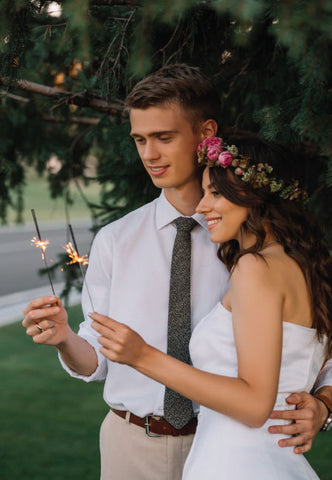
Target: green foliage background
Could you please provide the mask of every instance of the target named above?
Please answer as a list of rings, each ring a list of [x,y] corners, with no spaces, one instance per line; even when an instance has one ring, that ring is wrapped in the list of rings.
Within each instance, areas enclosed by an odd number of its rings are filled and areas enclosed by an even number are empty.
[[[300,147],[303,152],[302,166],[307,176],[312,208],[317,211],[325,223],[330,240],[332,236],[331,194],[332,180],[331,66],[332,4],[329,0],[158,0],[153,2],[145,0],[1,0],[0,8],[0,219],[6,223],[8,205],[15,203],[19,210],[23,205],[22,187],[25,181],[25,165],[32,165],[40,172],[45,171],[51,153],[59,158],[62,167],[56,175],[49,172],[50,189],[54,197],[65,194],[70,180],[79,178],[86,182],[92,181],[84,169],[88,158],[92,155],[98,159],[97,179],[103,186],[99,205],[90,205],[99,226],[152,199],[158,193],[145,174],[133,146],[128,138],[129,124],[122,111],[123,100],[137,80],[166,63],[183,62],[199,66],[212,80],[219,90],[223,105],[223,115],[220,121],[221,135],[237,130],[258,132],[266,138],[293,147]]]
[[[332,124],[331,120],[332,72],[332,2],[327,0],[57,0],[0,0],[0,221],[5,224],[10,204],[22,212],[24,203],[23,188],[26,181],[26,165],[31,166],[41,173],[47,171],[52,197],[63,196],[70,202],[69,186],[75,178],[87,183],[97,180],[102,185],[100,203],[88,203],[98,227],[145,203],[158,194],[145,173],[133,145],[128,137],[129,127],[128,119],[123,115],[123,101],[134,84],[146,74],[167,63],[182,62],[197,66],[210,77],[219,90],[223,106],[220,131],[223,136],[236,130],[257,132],[268,139],[302,150],[301,166],[305,171],[311,198],[310,207],[319,214],[326,227],[328,238],[332,242]],[[47,168],[50,155],[56,155],[62,165],[56,174]],[[97,159],[96,179],[85,168],[90,156]],[[331,478],[327,466],[325,479]]]

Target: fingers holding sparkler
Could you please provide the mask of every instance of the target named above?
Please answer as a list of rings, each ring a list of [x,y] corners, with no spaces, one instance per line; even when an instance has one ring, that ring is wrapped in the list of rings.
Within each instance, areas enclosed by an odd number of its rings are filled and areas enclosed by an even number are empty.
[[[26,330],[27,335],[33,338],[33,342],[37,343],[57,346],[67,340],[69,330],[68,319],[66,311],[63,307],[60,299],[54,296],[47,296],[32,300],[23,311],[24,317],[22,325]]]

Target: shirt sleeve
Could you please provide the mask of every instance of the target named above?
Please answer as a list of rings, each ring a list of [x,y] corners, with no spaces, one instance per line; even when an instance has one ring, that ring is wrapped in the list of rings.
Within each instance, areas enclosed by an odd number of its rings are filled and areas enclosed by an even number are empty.
[[[325,364],[323,368],[320,372],[316,380],[314,387],[314,392],[325,386],[332,386],[332,358],[330,358]]]
[[[89,376],[84,376],[79,374],[68,367],[59,354],[59,359],[62,366],[72,377],[78,378],[87,382],[94,381],[105,381],[107,374],[107,359],[100,353],[99,349],[101,346],[98,340],[99,334],[91,326],[92,319],[87,315],[92,312],[96,312],[107,315],[109,311],[110,287],[111,289],[112,271],[113,243],[108,236],[106,241],[103,229],[97,235],[92,245],[89,259],[89,263],[84,282],[82,292],[82,308],[84,317],[84,321],[80,324],[78,335],[84,339],[95,349],[98,361],[97,369]]]

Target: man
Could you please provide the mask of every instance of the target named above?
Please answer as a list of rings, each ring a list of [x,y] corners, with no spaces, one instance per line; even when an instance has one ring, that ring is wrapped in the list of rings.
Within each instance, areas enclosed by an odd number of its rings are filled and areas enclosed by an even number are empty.
[[[196,68],[180,65],[170,65],[147,77],[137,84],[127,98],[127,107],[130,113],[131,133],[144,166],[156,186],[162,189],[161,197],[104,228],[96,236],[91,252],[86,280],[93,302],[95,311],[127,324],[143,336],[148,343],[163,351],[168,351],[167,337],[172,251],[177,232],[174,221],[179,217],[193,217],[198,224],[191,231],[191,320],[193,328],[222,297],[227,288],[227,273],[223,265],[216,257],[216,246],[210,242],[203,220],[194,210],[201,196],[200,176],[196,160],[196,147],[203,139],[216,134],[220,111],[218,94]],[[195,429],[195,417],[179,429],[163,418],[165,390],[163,386],[128,367],[108,361],[99,351],[101,344],[107,344],[107,324],[101,338],[92,327],[88,314],[92,308],[89,298],[84,288],[82,302],[86,320],[81,325],[77,336],[69,327],[66,313],[60,304],[55,306],[56,297],[45,297],[32,301],[24,311],[25,318],[23,324],[36,343],[54,345],[58,349],[63,366],[73,376],[89,381],[94,380],[105,381],[104,397],[110,408],[101,428],[101,480],[181,480],[182,468],[191,444]],[[276,417],[297,421],[291,425],[273,427],[273,432],[299,436],[283,440],[283,446],[297,446],[297,453],[309,450],[313,438],[327,418],[327,410],[323,402],[305,393],[294,394],[290,401],[298,406],[298,411],[276,412]],[[321,390],[332,400],[331,373],[329,368]]]

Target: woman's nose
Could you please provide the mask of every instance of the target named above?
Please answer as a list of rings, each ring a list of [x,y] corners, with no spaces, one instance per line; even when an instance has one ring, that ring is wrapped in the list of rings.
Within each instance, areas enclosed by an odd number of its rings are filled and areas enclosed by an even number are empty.
[[[202,214],[204,214],[209,211],[209,206],[208,208],[207,202],[205,196],[203,196],[200,201],[196,208],[196,212]]]

